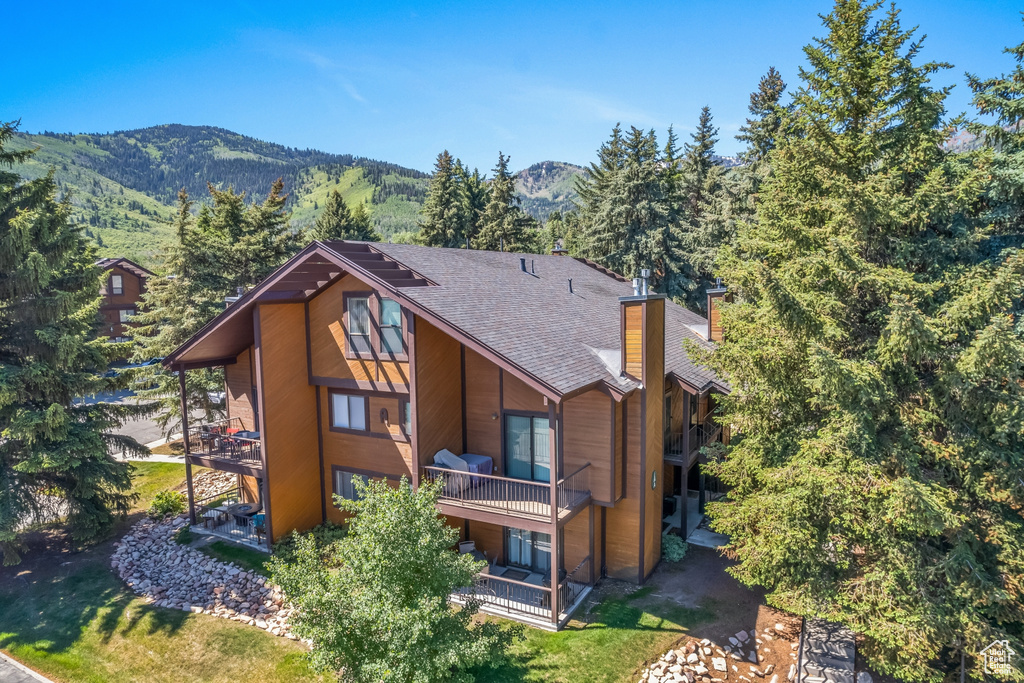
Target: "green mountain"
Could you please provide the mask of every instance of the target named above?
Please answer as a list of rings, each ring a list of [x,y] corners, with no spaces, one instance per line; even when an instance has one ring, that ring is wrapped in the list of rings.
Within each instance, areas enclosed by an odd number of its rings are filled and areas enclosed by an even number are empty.
[[[366,202],[376,226],[386,237],[401,231],[415,229],[418,210],[425,194],[428,175],[394,164],[354,156],[295,149],[251,138],[216,127],[173,124],[106,134],[20,134],[11,142],[14,149],[38,148],[37,155],[14,170],[31,179],[54,169],[60,191],[70,193],[74,220],[84,225],[88,234],[96,239],[102,256],[128,256],[147,264],[171,234],[169,224],[179,188],[184,187],[195,200],[208,199],[207,182],[244,191],[256,200],[265,195],[274,179],[284,178],[294,228],[310,225],[331,189],[337,189],[350,204]]]
[[[525,210],[539,220],[546,221],[550,212],[555,210],[568,211],[574,207],[573,201],[578,197],[574,185],[574,178],[587,172],[585,168],[565,162],[546,161],[530,166],[516,174],[516,188],[522,197],[522,205]]]
[[[255,200],[261,200],[278,176],[284,179],[293,228],[310,226],[332,190],[337,189],[349,204],[366,203],[376,228],[387,238],[401,232],[418,231],[419,214],[429,179],[428,174],[387,162],[308,149],[300,150],[256,139],[215,127],[172,124],[104,134],[17,134],[11,145],[13,149],[38,149],[35,157],[14,169],[27,178],[37,178],[53,168],[60,191],[71,196],[72,216],[96,240],[101,256],[125,256],[151,266],[155,255],[171,237],[170,225],[178,192],[183,186],[195,201],[208,201],[207,182],[241,191]],[[516,173],[517,190],[521,193],[524,210],[543,221],[552,210],[571,210],[575,193],[572,179],[586,170],[573,164],[545,161]]]

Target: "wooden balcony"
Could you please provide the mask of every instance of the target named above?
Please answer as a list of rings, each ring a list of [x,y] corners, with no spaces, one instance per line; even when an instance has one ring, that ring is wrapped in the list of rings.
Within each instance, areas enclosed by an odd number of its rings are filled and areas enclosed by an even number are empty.
[[[245,430],[244,425],[237,417],[206,424],[190,426],[188,432],[188,459],[194,464],[219,470],[254,476],[261,476],[262,468],[262,448],[259,433]]]
[[[548,483],[457,471],[445,468],[430,466],[423,469],[423,481],[444,480],[439,506],[450,514],[487,521],[491,515],[506,516],[533,523],[528,525],[518,524],[522,528],[537,530],[555,521],[564,522],[589,503],[591,496],[589,482],[589,463],[572,474],[558,481],[555,490],[555,511],[552,510],[552,485]]]

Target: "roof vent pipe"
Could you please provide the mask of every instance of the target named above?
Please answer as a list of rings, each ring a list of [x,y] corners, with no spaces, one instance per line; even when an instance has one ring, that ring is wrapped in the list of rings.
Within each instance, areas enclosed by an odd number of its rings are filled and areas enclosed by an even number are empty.
[[[632,281],[633,288],[633,292],[634,296],[640,296],[641,286],[641,278],[634,278]]]
[[[535,260],[533,259],[531,259],[531,274],[535,274]]]
[[[568,284],[569,294],[573,294],[572,278],[568,278]]]
[[[527,272],[526,261],[525,257],[521,257],[520,260],[520,268],[523,272]]]
[[[651,275],[650,269],[643,269],[641,272],[641,295],[646,297],[649,293],[648,288],[648,282]]]

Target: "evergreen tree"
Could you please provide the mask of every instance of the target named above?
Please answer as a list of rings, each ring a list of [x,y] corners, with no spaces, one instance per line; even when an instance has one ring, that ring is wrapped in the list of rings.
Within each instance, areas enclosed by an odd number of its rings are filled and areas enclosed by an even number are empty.
[[[381,236],[371,227],[369,216],[364,205],[360,203],[351,212],[338,190],[332,190],[329,194],[323,211],[318,215],[313,228],[310,232],[309,237],[320,241],[339,240],[381,241]]]
[[[677,136],[670,125],[662,157],[662,183],[669,212],[668,220],[661,232],[658,248],[659,259],[656,268],[658,285],[661,291],[682,305],[686,305],[690,294],[697,286],[696,275],[690,256],[687,252],[684,235],[689,226],[685,223],[686,211],[686,198],[683,174]]]
[[[770,67],[767,73],[760,79],[758,89],[750,95],[749,111],[753,118],[748,118],[745,125],[741,127],[736,139],[746,143],[747,147],[740,157],[748,164],[757,165],[764,161],[774,147],[781,130],[786,114],[786,108],[780,105],[780,100],[787,87],[780,74],[774,67]]]
[[[269,193],[262,203],[254,203],[244,208],[240,222],[234,222],[237,218],[233,201],[226,203],[227,215],[217,217],[224,219],[227,236],[231,239],[230,266],[233,287],[251,288],[260,282],[282,263],[302,248],[300,235],[290,229],[288,212],[284,208],[288,197],[283,193],[283,180],[279,177],[272,185]],[[211,188],[216,207],[219,192]]]
[[[515,177],[509,173],[508,164],[509,158],[499,152],[499,158],[494,170],[494,176],[490,183],[488,203],[480,217],[480,231],[473,243],[474,249],[514,251],[532,251],[535,241],[533,233],[535,222],[523,212],[515,185]]]
[[[1024,397],[1024,338],[1013,317],[1024,294],[1024,255],[1013,248],[988,257],[977,245],[989,228],[974,213],[988,172],[983,163],[959,164],[941,150],[948,133],[941,120],[946,90],[931,87],[930,76],[944,65],[916,63],[921,45],[901,26],[896,8],[878,17],[879,3],[839,0],[824,22],[828,34],[804,50],[810,66],[799,73],[803,83],[794,98],[793,124],[769,155],[772,171],[762,188],[755,226],[741,225],[736,243],[723,251],[722,272],[738,297],[722,314],[725,339],[711,354],[693,352],[733,386],[719,421],[737,429],[726,457],[706,467],[732,489],[725,500],[708,505],[716,529],[730,535],[729,552],[739,561],[729,571],[745,583],[766,586],[770,604],[798,613],[846,622],[866,639],[858,649],[875,669],[912,681],[941,681],[966,655],[973,674],[982,678],[976,654],[995,639],[1007,639],[1017,652],[1024,651],[1024,443],[1021,414]]]
[[[481,176],[477,168],[470,174],[467,168],[458,163],[460,182],[463,189],[464,210],[467,222],[467,230],[466,237],[472,242],[476,239],[482,228],[483,215],[490,198],[490,189],[485,177]]]
[[[546,252],[550,252],[561,244],[562,248],[565,248],[564,244],[567,226],[563,219],[562,211],[555,210],[549,213],[547,221],[545,225],[544,246]]]
[[[139,305],[139,311],[133,319],[135,324],[133,360],[140,363],[153,358],[163,358],[184,343],[223,309],[228,283],[219,270],[220,260],[211,258],[209,236],[200,233],[191,211],[193,203],[183,188],[178,195],[178,209],[173,223],[175,240],[161,256],[163,270],[172,276],[150,278]],[[180,378],[157,365],[149,365],[135,372],[137,392],[142,398],[156,401],[161,406],[156,421],[166,436],[181,430]],[[190,410],[199,411],[207,423],[223,415],[221,406],[210,399],[211,392],[223,390],[223,373],[215,369],[197,369],[186,372],[186,394]]]
[[[580,230],[574,237],[578,255],[594,260],[599,260],[609,253],[619,248],[617,233],[598,226],[599,217],[612,180],[624,164],[624,152],[620,124],[616,124],[609,139],[598,149],[598,161],[590,164],[586,174],[582,174],[573,179],[577,195],[576,206],[580,219]]]
[[[17,122],[0,124],[0,547],[5,565],[19,562],[22,549],[20,533],[26,523],[63,517],[76,541],[95,538],[128,512],[136,496],[131,491],[132,465],[112,459],[113,451],[141,457],[149,452],[132,438],[112,433],[128,419],[149,412],[147,407],[82,402],[79,398],[116,388],[118,381],[102,376],[111,358],[123,352],[122,346],[108,344],[97,338],[100,270],[93,265],[95,255],[78,228],[69,224],[70,200],[57,201],[53,170],[39,179],[24,182],[9,168],[30,158],[34,152],[11,152],[3,148],[15,134]]]
[[[696,131],[692,136],[692,142],[685,145],[682,165],[681,248],[693,270],[693,281],[687,293],[689,306],[695,310],[703,310],[706,305],[706,291],[715,280],[718,251],[733,238],[735,223],[733,212],[734,197],[725,170],[713,161],[718,129],[713,126],[709,106],[702,109]]]
[[[420,238],[426,246],[457,248],[464,245],[467,227],[467,219],[462,189],[458,176],[457,165],[446,149],[438,155],[433,175],[430,182],[425,203],[421,211],[422,217]]]
[[[612,139],[598,156],[618,155],[616,168],[602,158],[601,165],[592,167],[601,174],[586,187],[587,195],[583,219],[590,221],[586,226],[586,251],[603,265],[630,278],[639,276],[641,269],[652,268],[661,261],[663,236],[671,221],[671,210],[663,184],[658,146],[654,132],[646,133],[632,126],[626,139],[621,139],[618,127],[613,132]],[[654,286],[661,286],[656,278]]]

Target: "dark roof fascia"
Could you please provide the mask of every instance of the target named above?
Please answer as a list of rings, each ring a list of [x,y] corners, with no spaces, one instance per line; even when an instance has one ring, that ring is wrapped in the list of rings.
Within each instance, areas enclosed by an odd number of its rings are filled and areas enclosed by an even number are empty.
[[[286,275],[297,265],[306,258],[316,252],[328,259],[333,252],[327,253],[317,242],[313,242],[290,259],[269,277],[258,285],[247,292],[228,308],[210,321],[187,341],[176,349],[163,360],[162,364],[166,367],[176,366],[177,359],[191,348],[204,339],[223,323],[248,310],[258,297]]]
[[[102,262],[107,260],[102,258],[96,265],[100,265],[102,263],[101,267],[105,270],[108,270],[123,263],[143,272],[146,275],[140,275],[140,277],[152,277],[156,274],[144,267],[125,257],[117,257],[105,263]]]

